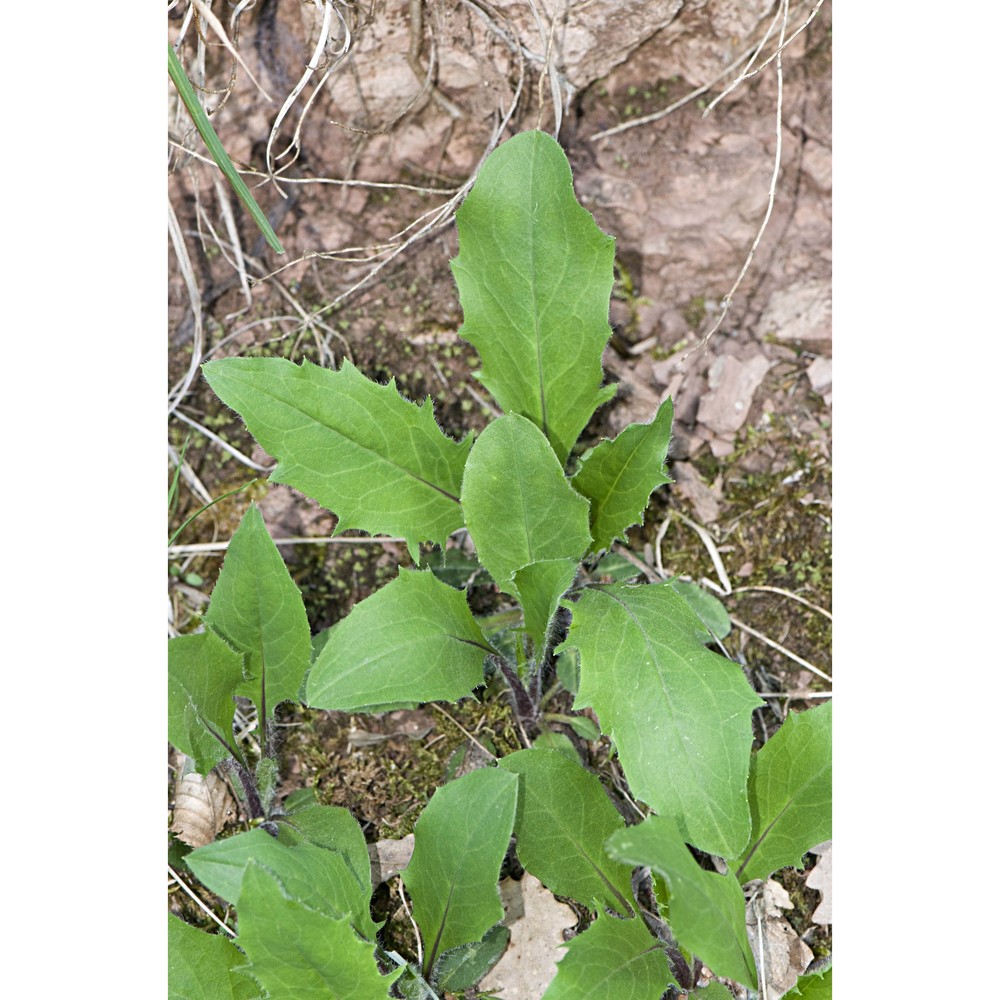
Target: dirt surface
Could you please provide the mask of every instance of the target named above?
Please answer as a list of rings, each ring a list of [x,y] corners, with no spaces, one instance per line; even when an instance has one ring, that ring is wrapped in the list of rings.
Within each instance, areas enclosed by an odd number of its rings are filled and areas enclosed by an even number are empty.
[[[480,162],[496,142],[531,127],[556,132],[573,168],[578,199],[617,242],[617,273],[605,370],[621,389],[584,432],[587,445],[651,416],[665,395],[675,400],[671,485],[654,492],[646,523],[630,532],[630,553],[649,567],[694,579],[721,594],[737,626],[725,644],[760,692],[779,692],[757,716],[759,736],[774,731],[788,710],[819,703],[805,692],[829,689],[831,583],[831,2],[782,51],[780,89],[776,59],[736,86],[711,108],[767,33],[781,5],[739,2],[537,3],[503,2],[333,3],[326,44],[321,5],[258,0],[229,31],[247,68],[237,67],[205,23],[202,44],[185,2],[171,10],[171,35],[192,78],[205,87],[214,125],[275,227],[287,253],[273,254],[204,154],[200,140],[171,96],[170,200],[176,219],[169,280],[170,445],[184,472],[171,530],[210,499],[246,484],[273,464],[197,376],[196,364],[228,354],[275,354],[334,366],[347,357],[372,379],[395,380],[410,399],[433,395],[439,424],[456,438],[485,427],[493,406],[473,379],[477,355],[457,334],[462,316],[448,262],[458,252],[453,213]],[[521,745],[502,697],[483,703],[379,718],[287,712],[285,790],[312,784],[324,801],[351,806],[371,839],[403,837],[470,732],[504,751]],[[185,529],[171,558],[171,628],[178,633],[196,628],[221,561],[220,553],[184,550],[230,538],[249,497],[258,498],[273,538],[329,537],[336,518],[288,488],[258,482],[218,504]],[[313,629],[329,626],[409,561],[403,546],[357,541],[282,547],[303,592]],[[817,945],[827,934],[808,919],[819,898],[797,875],[787,887],[798,906],[797,929]],[[768,223],[720,325],[716,323],[769,211]],[[792,4],[786,38],[814,12],[811,4]],[[306,74],[303,90],[275,128],[280,107]],[[778,92],[781,98],[780,169],[774,178]],[[491,595],[473,589],[477,611],[489,611]],[[606,746],[589,749],[593,765],[607,764]],[[757,64],[774,52],[776,25]]]

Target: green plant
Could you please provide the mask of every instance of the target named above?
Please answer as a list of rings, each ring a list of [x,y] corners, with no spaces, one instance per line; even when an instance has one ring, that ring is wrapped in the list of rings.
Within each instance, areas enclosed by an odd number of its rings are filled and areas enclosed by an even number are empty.
[[[761,704],[739,666],[705,646],[729,627],[721,604],[679,580],[640,585],[620,579],[629,569],[609,557],[596,568],[610,583],[590,583],[600,556],[642,517],[652,491],[664,483],[673,407],[665,400],[648,424],[634,424],[578,457],[574,449],[593,412],[616,393],[601,371],[613,274],[613,243],[574,198],[569,164],[554,139],[533,131],[503,143],[488,159],[458,215],[460,254],[452,263],[464,313],[461,334],[481,355],[479,379],[503,411],[476,439],[451,440],[438,429],[430,400],[418,406],[344,362],[338,371],[272,358],[227,358],[204,365],[207,382],[279,463],[270,479],[292,485],[336,513],[339,527],[403,536],[416,563],[355,607],[343,621],[311,639],[301,598],[253,505],[232,539],[201,633],[170,641],[170,739],[204,773],[227,760],[244,785],[247,809],[257,827],[191,852],[186,863],[206,887],[236,907],[240,931],[235,946],[170,922],[175,979],[218,982],[213,992],[177,985],[176,996],[430,997],[475,986],[507,943],[496,881],[513,836],[519,862],[553,891],[597,912],[594,922],[568,946],[545,1000],[628,996],[656,1000],[669,987],[693,991],[702,960],[719,976],[756,988],[758,975],[745,928],[743,883],[802,862],[804,852],[830,837],[830,704],[792,716],[758,752],[752,752],[751,713]],[[416,823],[414,853],[402,876],[424,947],[417,964],[384,951],[369,911],[372,883],[364,837],[348,810],[318,804],[307,789],[278,803],[274,707],[287,699],[320,709],[367,712],[473,696],[487,678],[503,679],[524,732],[537,743],[440,786]],[[551,722],[565,722],[585,740],[599,735],[588,707],[613,745],[632,795],[649,809],[641,823],[627,826],[596,774],[584,767],[567,735],[550,732]],[[483,620],[474,617],[445,557],[424,553],[461,529],[468,531],[479,559],[472,571],[488,575],[513,607]],[[259,761],[250,761],[231,737],[236,695],[253,700],[264,739]],[[556,683],[573,691],[573,715],[545,711]],[[726,875],[698,863],[708,854],[726,860]]]

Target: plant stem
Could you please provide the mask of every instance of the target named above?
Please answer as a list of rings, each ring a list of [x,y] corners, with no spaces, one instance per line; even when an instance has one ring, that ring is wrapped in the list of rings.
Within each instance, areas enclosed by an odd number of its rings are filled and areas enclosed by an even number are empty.
[[[493,663],[500,669],[507,681],[513,698],[515,710],[522,724],[527,723],[537,723],[538,709],[515,670],[504,657],[492,656]]]

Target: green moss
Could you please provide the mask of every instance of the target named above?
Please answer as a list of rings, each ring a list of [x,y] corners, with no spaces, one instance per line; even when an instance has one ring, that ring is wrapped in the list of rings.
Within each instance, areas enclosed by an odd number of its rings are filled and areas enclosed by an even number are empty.
[[[704,320],[706,313],[706,306],[704,296],[694,296],[689,301],[683,312],[683,316],[689,327],[695,331],[699,329]]]

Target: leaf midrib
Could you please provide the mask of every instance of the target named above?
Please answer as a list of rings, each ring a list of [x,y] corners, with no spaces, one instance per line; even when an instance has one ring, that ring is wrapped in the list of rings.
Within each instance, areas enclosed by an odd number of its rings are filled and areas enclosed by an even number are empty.
[[[428,480],[371,447],[350,437],[341,430],[331,425],[286,399],[258,386],[255,391],[292,411],[297,412],[342,440],[409,477],[439,493],[448,499],[460,505],[460,499],[442,487]],[[303,465],[296,459],[279,459],[282,463],[289,461],[297,465]]]

